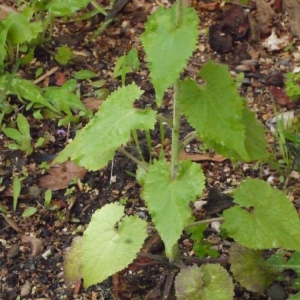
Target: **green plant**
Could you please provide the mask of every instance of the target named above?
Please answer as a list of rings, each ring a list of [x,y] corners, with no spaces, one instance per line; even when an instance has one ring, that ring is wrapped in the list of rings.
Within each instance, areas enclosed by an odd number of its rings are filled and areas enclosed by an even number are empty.
[[[187,79],[181,82],[180,75],[196,46],[198,35],[198,16],[192,8],[182,7],[182,1],[178,0],[170,9],[161,8],[149,17],[141,40],[146,54],[152,82],[156,91],[156,106],[161,106],[165,89],[172,85],[174,89],[172,119],[165,122],[171,125],[172,135],[171,162],[167,161],[162,152],[158,160],[149,163],[144,160],[139,160],[126,150],[130,145],[131,135],[136,130],[147,131],[153,129],[156,121],[161,122],[161,117],[151,108],[139,109],[133,106],[134,101],[142,95],[140,88],[134,83],[120,88],[109,96],[86,126],[78,132],[74,140],[59,155],[54,162],[63,162],[70,159],[90,170],[97,170],[105,167],[118,150],[139,165],[136,178],[143,187],[141,196],[145,201],[153,223],[165,246],[165,252],[170,264],[178,274],[175,280],[176,295],[178,299],[233,299],[234,289],[232,278],[225,268],[217,264],[185,266],[184,261],[179,252],[178,241],[185,228],[191,233],[194,240],[201,242],[202,224],[209,223],[213,220],[193,221],[190,206],[202,193],[205,185],[205,178],[201,167],[196,163],[186,160],[179,161],[179,151],[186,142],[179,139],[180,119],[184,115],[191,126],[195,128],[196,135],[209,147],[226,156],[240,161],[264,160],[267,155],[263,127],[248,108],[245,100],[238,95],[235,84],[226,67],[210,61],[203,65],[198,76],[206,83],[198,85],[197,80]],[[284,193],[273,188],[263,181],[251,179],[245,181],[233,193],[235,206],[224,211],[222,230],[237,243],[232,243],[230,253],[231,271],[235,279],[251,291],[263,293],[271,282],[277,278],[279,270],[262,258],[264,249],[277,248],[300,250],[300,222],[296,211]],[[124,216],[124,207],[117,203],[110,203],[95,212],[89,225],[82,238],[78,237],[74,241],[65,261],[65,279],[67,284],[84,278],[84,287],[98,283],[124,268],[133,261],[140,250],[147,235],[146,229],[147,223],[136,216]],[[206,243],[198,250],[201,256],[212,253]],[[80,256],[80,268],[77,264]]]
[[[62,46],[58,48],[58,51],[56,55],[55,56],[55,60],[61,64],[61,65],[65,65],[66,64],[71,60],[72,56],[72,51],[69,47],[65,46]]]
[[[287,80],[285,82],[286,89],[286,93],[291,100],[295,100],[299,99],[300,95],[300,73],[295,73],[289,72],[291,73],[287,73],[286,76]]]
[[[19,130],[18,130],[14,128],[4,128],[3,131],[6,136],[14,140],[16,142],[14,143],[10,143],[6,146],[10,149],[15,150],[19,150],[23,151],[27,154],[25,155],[29,155],[33,152],[33,148],[31,142],[30,129],[29,124],[26,118],[22,114],[18,114],[17,119],[17,125]]]
[[[44,196],[45,201],[44,204],[45,202],[45,207],[48,208],[49,208],[51,203],[52,197],[52,193],[51,189],[47,189]]]
[[[139,64],[138,53],[136,48],[132,48],[128,53],[127,55],[126,52],[123,56],[119,57],[115,65],[115,68],[113,73],[113,77],[115,78],[121,76],[122,85],[125,85],[125,82],[126,74],[132,72],[139,69]]]

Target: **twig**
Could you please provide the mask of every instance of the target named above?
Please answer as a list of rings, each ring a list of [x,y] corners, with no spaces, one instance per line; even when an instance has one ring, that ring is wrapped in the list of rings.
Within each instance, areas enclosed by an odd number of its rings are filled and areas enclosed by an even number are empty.
[[[55,67],[53,68],[47,72],[46,73],[35,80],[34,79],[33,83],[36,84],[42,81],[47,77],[48,77],[54,73],[58,70],[58,67]]]
[[[168,299],[170,292],[174,279],[175,275],[176,275],[177,271],[174,271],[168,270],[168,274],[165,285],[164,291],[162,297],[162,299]]]

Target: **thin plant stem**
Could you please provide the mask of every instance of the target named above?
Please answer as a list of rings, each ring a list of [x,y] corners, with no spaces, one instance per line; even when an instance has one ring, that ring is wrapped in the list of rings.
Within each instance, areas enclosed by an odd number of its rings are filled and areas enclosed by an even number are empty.
[[[151,152],[152,146],[152,142],[151,137],[150,130],[145,130],[145,133],[147,145],[149,153],[149,163],[152,164],[152,156]]]
[[[172,139],[172,145],[171,172],[171,178],[176,180],[177,176],[179,160],[179,138],[180,118],[181,116],[177,101],[178,96],[179,92],[180,86],[179,80],[177,80],[174,85],[174,89],[173,110],[173,118]]]
[[[141,161],[136,158],[122,147],[119,147],[118,150],[120,152],[125,155],[125,156],[129,158],[134,162],[145,170],[148,171],[149,169],[148,165],[144,162]]]
[[[162,121],[160,121],[159,124],[160,131],[161,143],[160,156],[162,156],[163,158],[164,152],[164,148],[163,150],[164,146],[165,132],[164,127]]]
[[[183,5],[182,0],[178,0],[176,1],[177,5],[176,20],[176,26],[177,28],[181,26],[182,22],[183,9]]]
[[[141,146],[140,148],[138,137],[136,128],[135,130],[134,128],[131,132],[131,134],[136,145],[136,148],[139,155],[142,161],[144,162],[145,160],[142,153]]]
[[[199,221],[193,222],[189,224],[186,227],[185,225],[185,229],[195,226],[199,225],[200,224],[205,224],[217,221],[223,221],[224,219],[223,217],[219,217],[217,218],[213,218]]]

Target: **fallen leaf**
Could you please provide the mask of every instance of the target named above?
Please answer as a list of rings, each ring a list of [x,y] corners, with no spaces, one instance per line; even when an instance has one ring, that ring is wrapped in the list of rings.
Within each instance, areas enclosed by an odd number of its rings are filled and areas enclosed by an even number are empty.
[[[196,162],[199,161],[209,161],[222,162],[228,159],[218,154],[211,156],[208,154],[192,154],[188,153],[183,150],[180,154],[179,158],[180,160],[189,159],[192,161]]]
[[[83,100],[83,102],[84,106],[89,109],[96,110],[100,107],[99,106],[103,103],[103,100],[101,100],[95,97],[89,97]]]
[[[0,20],[5,20],[9,13],[13,13],[17,14],[18,12],[18,11],[11,7],[4,5],[0,5]]]
[[[25,243],[30,245],[31,251],[30,257],[35,257],[42,253],[42,252],[44,248],[40,239],[34,237],[23,235],[21,238],[22,243]]]
[[[289,35],[286,33],[284,33],[284,35],[280,37],[278,37],[274,29],[272,32],[272,34],[261,44],[270,52],[277,50],[282,50],[289,44],[291,39]]]
[[[26,297],[30,294],[32,286],[31,282],[27,280],[26,280],[24,284],[21,289],[21,297]]]
[[[69,161],[64,164],[60,165],[61,164],[56,164],[54,165],[49,169],[47,171],[48,174],[41,177],[38,184],[41,187],[45,188],[50,189],[54,191],[67,188],[70,182],[75,178],[83,179],[86,174],[87,170],[85,168],[78,166],[73,162]]]
[[[10,247],[7,253],[7,257],[10,258],[12,258],[18,255],[19,251],[19,245],[17,244],[15,244],[11,247]]]
[[[282,89],[275,86],[271,86],[269,90],[272,95],[277,103],[278,104],[282,106],[287,106],[290,108],[294,106],[295,102],[291,101],[290,100],[285,91],[285,89]]]
[[[62,86],[66,81],[67,80],[64,74],[65,73],[60,72],[56,72],[55,74],[56,84],[58,86]]]
[[[3,213],[1,213],[1,214],[6,221],[12,228],[18,232],[19,231],[19,227],[18,226],[14,220]]]

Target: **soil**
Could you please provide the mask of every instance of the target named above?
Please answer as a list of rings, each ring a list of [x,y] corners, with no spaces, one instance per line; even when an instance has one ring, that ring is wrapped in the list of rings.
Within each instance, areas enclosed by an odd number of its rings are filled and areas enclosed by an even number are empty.
[[[18,109],[3,120],[8,127],[15,123],[17,113],[22,112],[30,123],[30,132],[34,142],[46,133],[51,137],[49,142],[42,150],[36,149],[32,155],[26,157],[22,152],[8,150],[5,146],[9,139],[2,135],[0,146],[0,170],[2,178],[0,197],[0,203],[9,213],[0,217],[0,300],[16,299],[20,296],[24,299],[175,299],[172,280],[179,270],[163,259],[163,244],[155,233],[145,244],[149,255],[139,255],[137,260],[126,269],[103,282],[88,289],[83,288],[82,282],[67,288],[63,278],[64,256],[74,237],[82,235],[95,211],[107,203],[126,199],[126,214],[137,214],[150,223],[151,218],[140,196],[140,187],[131,175],[136,172],[136,164],[118,152],[113,161],[104,169],[94,172],[88,172],[73,165],[57,166],[44,174],[40,164],[50,163],[57,154],[87,121],[64,127],[58,127],[58,120],[36,120],[31,109],[27,111],[15,99],[11,99]],[[206,175],[206,190],[201,200],[208,200],[207,204],[198,210],[193,207],[197,220],[213,217],[232,205],[232,199],[223,193],[237,186],[245,178],[261,178],[280,189],[284,188],[297,209],[300,209],[298,170],[288,173],[285,164],[277,165],[281,155],[278,149],[278,142],[266,124],[277,114],[293,110],[296,117],[299,109],[299,102],[290,102],[284,91],[285,73],[293,71],[300,63],[300,47],[298,25],[292,14],[292,7],[298,5],[297,1],[276,0],[269,2],[258,0],[244,4],[234,1],[230,3],[203,1],[185,3],[195,8],[201,21],[199,31],[199,43],[182,76],[195,76],[206,61],[211,60],[227,65],[233,77],[237,77],[240,72],[245,74],[239,90],[241,95],[246,98],[249,106],[266,126],[266,137],[270,149],[274,154],[274,159],[260,166],[230,161],[204,149],[201,141],[192,140],[181,155],[200,163]],[[138,71],[128,74],[126,83],[135,82],[146,92],[136,105],[141,107],[150,106],[155,108],[154,90],[150,82],[145,57],[140,41],[148,15],[154,12],[158,6],[171,6],[167,1],[134,0],[128,3],[123,1],[107,18],[116,18],[98,37],[91,37],[104,20],[104,16],[98,15],[86,21],[78,21],[57,19],[51,41],[42,47],[36,49],[34,62],[20,68],[19,75],[29,80],[35,80],[35,71],[43,66],[43,73],[50,72],[39,84],[43,86],[61,86],[60,80],[71,79],[76,71],[86,69],[96,72],[99,80],[104,78],[106,91],[115,91],[121,84],[120,79],[112,76],[117,58],[133,47],[138,49],[141,66]],[[228,252],[231,241],[221,239],[216,229],[209,227],[204,234],[220,255],[219,259],[206,258],[197,260],[192,254],[192,241],[184,234],[180,241],[180,251],[199,263],[218,262],[229,269]],[[297,292],[287,284],[276,283],[263,295],[251,293],[236,283],[235,299],[286,299]],[[53,58],[53,53],[61,44],[71,47],[74,53],[72,63],[62,66]],[[22,177],[22,187],[16,211],[13,211],[13,195],[12,184],[14,173]],[[172,113],[172,89],[166,93],[160,112],[167,117]],[[160,147],[159,127],[152,132],[153,145],[152,154],[157,155]],[[44,206],[44,193],[49,187],[52,191],[52,204],[58,209],[52,210]],[[81,95],[93,95],[93,88],[84,81],[79,81]],[[98,107],[103,99],[99,98],[82,96],[82,102]],[[165,155],[170,155],[170,132],[166,131],[164,146]],[[181,139],[194,130],[182,120]],[[38,210],[32,217],[24,218],[21,214],[29,207],[34,207]],[[145,137],[141,135],[143,154],[148,157]],[[82,179],[69,183],[75,173]],[[58,179],[62,177],[72,176],[66,181]],[[276,37],[270,40],[272,32]],[[293,272],[286,275],[293,278]]]

